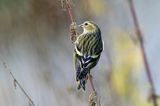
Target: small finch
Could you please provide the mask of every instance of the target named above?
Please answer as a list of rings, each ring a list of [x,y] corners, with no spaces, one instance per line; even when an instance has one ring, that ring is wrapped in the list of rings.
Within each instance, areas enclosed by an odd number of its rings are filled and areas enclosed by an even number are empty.
[[[101,53],[103,50],[103,43],[101,35],[101,32],[98,26],[92,22],[88,21],[85,21],[83,24],[79,25],[79,26],[83,28],[83,33],[78,36],[75,42],[75,54],[74,52],[75,61],[76,79],[76,80],[78,83],[78,89],[83,88],[81,89],[85,90],[85,85],[87,81],[87,76],[90,72],[91,69],[96,66],[96,65],[99,60]]]

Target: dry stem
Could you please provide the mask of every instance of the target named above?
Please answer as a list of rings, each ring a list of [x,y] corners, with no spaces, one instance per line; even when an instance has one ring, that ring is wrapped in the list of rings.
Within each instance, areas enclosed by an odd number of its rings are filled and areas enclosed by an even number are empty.
[[[35,106],[33,101],[30,96],[29,96],[21,85],[15,77],[11,71],[11,69],[10,69],[8,64],[6,64],[3,60],[2,64],[3,62],[3,65],[7,71],[9,71],[10,76],[13,78],[13,83],[15,88],[18,86],[20,89],[28,99],[29,100],[28,104],[29,102],[29,106]]]
[[[88,103],[89,101],[89,106],[95,106],[98,105],[96,106],[101,106],[100,99],[101,98],[99,98],[94,86],[92,78],[92,75],[89,73],[88,75],[91,86],[92,90],[91,94],[89,95],[89,99]]]
[[[151,73],[147,59],[146,52],[145,54],[145,49],[143,39],[142,33],[140,28],[139,25],[135,10],[134,5],[132,0],[127,1],[129,2],[129,5],[130,9],[133,19],[135,30],[137,35],[140,42],[140,47],[142,55],[143,61],[144,61],[144,65],[146,70],[146,72],[150,86],[151,86],[151,90],[150,94],[149,99],[152,100],[154,106],[158,106],[157,98],[158,96],[157,97],[155,89],[154,84]]]
[[[75,19],[73,13],[71,4],[72,4],[70,0],[60,0],[62,10],[66,11],[67,9],[71,23],[75,22]]]
[[[70,38],[73,44],[74,44],[77,38],[78,33],[77,32],[77,26],[76,22],[73,22],[70,26]]]

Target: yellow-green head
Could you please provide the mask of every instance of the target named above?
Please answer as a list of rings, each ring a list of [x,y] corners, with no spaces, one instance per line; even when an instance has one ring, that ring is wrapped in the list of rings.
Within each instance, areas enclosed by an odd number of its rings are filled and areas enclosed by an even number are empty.
[[[83,24],[79,25],[79,26],[83,28],[83,33],[89,33],[92,32],[90,33],[94,32],[99,31],[99,29],[97,25],[90,21],[85,21]]]

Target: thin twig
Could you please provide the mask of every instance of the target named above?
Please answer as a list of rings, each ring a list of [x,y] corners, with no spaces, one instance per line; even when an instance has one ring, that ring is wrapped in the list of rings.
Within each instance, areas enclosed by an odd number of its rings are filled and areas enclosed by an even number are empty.
[[[91,86],[92,89],[95,93],[96,91],[93,83],[92,76],[89,72],[89,76],[88,74],[89,78],[89,79]]]
[[[157,97],[155,89],[154,84],[151,73],[147,59],[146,52],[145,54],[145,49],[143,40],[143,36],[140,28],[139,25],[135,10],[133,1],[132,0],[128,0],[130,9],[133,19],[135,30],[137,35],[140,42],[140,47],[144,63],[145,69],[146,69],[146,73],[148,78],[149,83],[151,87],[151,92],[149,93],[151,93],[149,98],[152,100],[154,106],[158,106]]]
[[[68,12],[71,22],[71,23],[75,22],[75,20],[72,9],[71,2],[70,0],[66,0],[67,8]]]
[[[77,30],[77,25],[73,14],[72,5],[70,0],[60,0],[61,2],[61,6],[63,10],[67,10],[69,15],[69,18],[71,22],[70,29],[69,27],[70,31],[70,38],[73,44],[74,44],[76,40],[78,35]]]
[[[74,14],[73,16],[72,6],[71,6],[73,3],[72,4],[70,0],[58,0],[60,1],[62,10],[65,11],[67,10],[68,12],[71,23],[74,23],[75,21]]]
[[[30,96],[29,96],[21,85],[15,77],[11,71],[11,70],[8,64],[3,61],[2,60],[3,65],[7,71],[9,71],[10,76],[13,78],[13,83],[15,88],[18,86],[20,89],[28,99],[29,101],[29,106],[35,106],[33,101]]]
[[[93,83],[92,75],[89,73],[88,76],[91,86],[92,90],[91,93],[89,97],[89,106],[97,106],[95,105],[100,106],[101,106],[100,99],[101,98],[99,98]]]

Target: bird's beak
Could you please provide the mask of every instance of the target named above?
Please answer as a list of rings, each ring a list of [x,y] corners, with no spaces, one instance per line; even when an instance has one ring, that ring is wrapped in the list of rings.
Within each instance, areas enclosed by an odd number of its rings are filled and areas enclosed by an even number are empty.
[[[79,24],[81,25],[78,25],[78,27],[83,27],[83,24]]]

